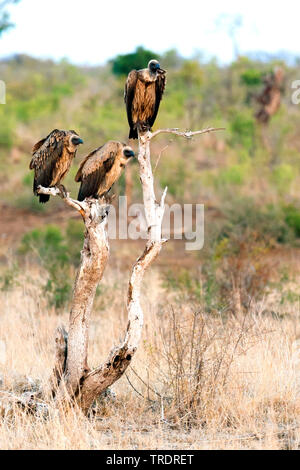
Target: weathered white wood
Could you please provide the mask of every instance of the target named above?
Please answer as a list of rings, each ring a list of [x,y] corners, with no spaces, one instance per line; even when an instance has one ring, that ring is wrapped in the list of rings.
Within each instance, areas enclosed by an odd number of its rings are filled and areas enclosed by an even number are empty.
[[[69,193],[64,193],[60,188],[56,187],[47,188],[40,186],[39,186],[37,190],[37,194],[42,194],[54,196],[59,196],[63,199],[66,204],[80,212],[80,213],[85,210],[86,204],[85,206],[85,201],[81,202],[78,201],[71,198],[70,199]]]
[[[195,136],[204,134],[221,130],[225,130],[225,128],[208,128],[192,132],[193,131],[180,131],[179,128],[171,128],[167,129],[161,129],[156,131],[152,133],[150,133],[149,139],[151,139],[163,133],[166,133],[175,135],[189,139],[190,139]]]
[[[50,380],[52,395],[55,395],[58,387],[60,383],[66,367],[67,351],[67,339],[68,335],[64,327],[62,325],[56,329],[55,338],[55,361],[54,366]]]
[[[87,211],[85,221],[86,231],[84,245],[81,255],[81,261],[75,282],[71,312],[70,313],[68,339],[68,351],[65,378],[61,384],[59,392],[64,395],[65,387],[70,395],[74,396],[80,387],[80,383],[89,369],[87,362],[89,322],[92,311],[93,303],[97,287],[101,279],[108,260],[109,250],[106,227],[107,221],[106,207],[101,206],[95,202],[91,202],[89,215],[87,217]]]

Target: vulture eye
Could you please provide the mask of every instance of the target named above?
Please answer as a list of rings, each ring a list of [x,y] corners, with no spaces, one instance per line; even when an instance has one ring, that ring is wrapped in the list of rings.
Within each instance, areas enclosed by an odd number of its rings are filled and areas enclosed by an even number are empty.
[[[123,152],[124,156],[127,158],[134,157],[135,155],[133,151],[134,150],[125,149]]]
[[[77,137],[73,137],[71,140],[72,144],[76,146],[80,144],[83,144],[83,140],[81,138]]]

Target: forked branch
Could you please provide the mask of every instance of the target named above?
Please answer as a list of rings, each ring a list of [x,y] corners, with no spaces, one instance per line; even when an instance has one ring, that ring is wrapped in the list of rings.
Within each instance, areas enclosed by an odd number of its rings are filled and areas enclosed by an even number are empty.
[[[192,132],[193,131],[180,131],[179,128],[171,128],[167,129],[161,129],[147,135],[147,139],[150,140],[163,133],[167,134],[171,134],[189,139],[193,138],[195,136],[202,135],[204,134],[222,130],[225,130],[225,128],[207,128],[205,129]]]

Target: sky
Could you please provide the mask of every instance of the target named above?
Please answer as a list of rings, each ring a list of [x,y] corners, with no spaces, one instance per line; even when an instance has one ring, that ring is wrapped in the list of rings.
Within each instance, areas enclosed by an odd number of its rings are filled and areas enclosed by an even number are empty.
[[[0,43],[0,58],[17,53],[25,53],[36,57],[58,59],[65,58],[74,63],[91,65],[102,64],[116,55],[130,52],[140,45],[159,53],[175,47],[184,57],[192,57],[197,51],[203,52],[205,57],[216,56],[222,64],[232,60],[234,56],[233,42],[228,32],[230,19],[239,15],[242,19],[242,26],[236,30],[236,41],[240,54],[257,51],[272,53],[284,51],[300,56],[299,35],[300,0],[279,2],[267,0],[214,0],[209,2],[198,0],[23,0],[19,4],[10,7],[11,19],[17,26],[2,36]]]

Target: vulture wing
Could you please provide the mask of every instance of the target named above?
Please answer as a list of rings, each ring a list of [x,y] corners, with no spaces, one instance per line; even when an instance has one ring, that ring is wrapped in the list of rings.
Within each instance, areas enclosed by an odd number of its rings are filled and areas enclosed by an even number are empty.
[[[40,185],[47,187],[51,186],[53,174],[53,171],[57,162],[62,155],[64,142],[65,132],[56,129],[49,134],[45,139],[43,139],[36,144],[33,149],[33,156],[30,165],[30,169],[35,169],[34,186],[34,192],[36,192],[37,187]]]
[[[84,158],[81,162],[79,168],[75,177],[75,182],[81,182],[82,180],[82,171],[87,161],[98,152],[100,151],[100,149],[104,146],[102,146],[97,149],[93,151]]]
[[[138,73],[137,70],[133,70],[129,73],[125,86],[124,99],[126,106],[128,122],[131,130],[132,128],[133,130],[132,111],[132,105],[134,98],[136,85],[138,77]]]
[[[150,127],[152,127],[156,119],[158,112],[161,100],[165,89],[166,83],[166,75],[164,74],[159,74],[157,77],[155,84],[155,92],[156,96],[155,101],[155,105],[154,112],[152,116],[149,120]]]
[[[32,152],[33,156],[35,152],[40,149],[40,148],[45,142],[48,138],[50,136],[46,136],[48,137],[42,139],[34,145]],[[31,167],[30,165],[30,169],[32,169]]]
[[[108,149],[106,144],[87,156],[82,162],[75,178],[77,182],[82,181],[78,195],[78,200],[82,201],[87,197],[97,197],[99,190],[103,185],[103,192],[107,192],[110,188],[105,189],[105,177],[112,167],[115,161],[117,149]]]

